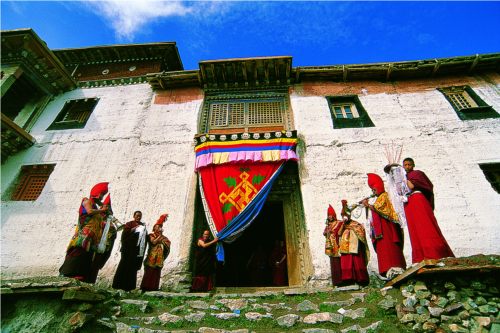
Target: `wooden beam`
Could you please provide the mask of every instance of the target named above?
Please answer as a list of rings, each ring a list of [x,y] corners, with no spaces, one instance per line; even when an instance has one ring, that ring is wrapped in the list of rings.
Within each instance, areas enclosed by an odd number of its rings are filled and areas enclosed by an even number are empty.
[[[257,86],[259,84],[258,77],[257,66],[257,62],[255,61],[253,62],[254,66],[254,79]]]
[[[165,90],[166,88],[166,86],[163,78],[161,77],[159,77],[158,80],[159,83],[161,88]]]
[[[231,65],[231,74],[234,78],[235,83],[237,86],[238,82],[238,79],[236,67],[237,66],[235,62],[232,62]]]
[[[470,67],[468,71],[468,73],[470,73],[474,70],[476,66],[479,62],[480,58],[479,54],[476,54],[476,55],[473,62]]]
[[[286,78],[290,78],[291,74],[290,72],[291,66],[291,61],[287,60],[285,60],[285,74]]]
[[[242,71],[245,83],[245,86],[248,86],[247,68],[246,62],[242,62],[240,63],[241,65]]]
[[[266,60],[264,63],[264,72],[266,84],[269,84],[269,64]]]
[[[206,83],[207,79],[206,74],[205,72],[207,68],[206,67],[205,65],[201,64],[200,67],[201,78],[202,82]]]
[[[439,69],[440,65],[440,61],[438,59],[434,59],[435,63],[432,73],[432,77],[433,75],[434,77]]]
[[[222,75],[222,79],[225,86],[227,86],[226,71],[227,70],[226,65],[224,62],[222,65],[222,71],[221,69]]]
[[[344,65],[342,65],[343,75],[343,81],[346,82],[347,82],[348,72],[348,68]]]
[[[397,276],[385,284],[385,287],[392,286],[401,282],[411,276],[415,274],[422,268],[427,265],[434,266],[438,261],[439,260],[426,259],[428,260],[424,260],[416,265],[411,267],[408,269],[403,273]]]
[[[390,80],[390,76],[392,72],[393,66],[392,64],[389,64],[387,68],[386,79],[386,81],[389,81]]]
[[[278,85],[280,82],[279,68],[280,64],[278,61],[273,61],[274,66],[275,70],[276,82]]]
[[[217,85],[217,80],[215,68],[214,64],[212,63],[210,67],[211,68],[212,76],[212,85],[213,83],[216,87]]]
[[[437,273],[454,272],[477,271],[475,270],[482,271],[495,271],[500,270],[500,266],[492,265],[475,265],[473,264],[469,266],[461,266],[463,265],[458,266],[442,267],[436,266],[438,267],[423,267],[417,271],[417,275],[424,274]]]

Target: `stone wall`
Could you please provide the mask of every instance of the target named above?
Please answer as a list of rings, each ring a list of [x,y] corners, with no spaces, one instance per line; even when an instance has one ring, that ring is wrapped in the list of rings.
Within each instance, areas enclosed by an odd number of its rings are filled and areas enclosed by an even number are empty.
[[[415,332],[472,332],[476,333],[497,332],[500,328],[498,321],[499,296],[498,285],[498,277],[493,273],[486,274],[477,272],[473,273],[460,272],[453,274],[438,276],[429,276],[425,278],[418,278],[402,285],[400,289],[404,299],[402,303],[396,305],[396,310],[399,321]]]

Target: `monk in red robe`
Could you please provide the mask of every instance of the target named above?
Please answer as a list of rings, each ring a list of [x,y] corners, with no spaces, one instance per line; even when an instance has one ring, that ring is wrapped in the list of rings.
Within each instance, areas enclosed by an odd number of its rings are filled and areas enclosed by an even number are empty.
[[[412,158],[406,158],[403,162],[403,166],[407,173],[407,184],[410,190],[412,191],[404,208],[412,247],[412,263],[418,263],[426,259],[439,259],[447,257],[455,257],[447,242],[443,236],[433,212],[434,206],[434,200],[433,185],[424,172],[418,170],[414,170],[415,164]]]
[[[59,271],[62,276],[71,277],[81,281],[93,283],[92,262],[94,254],[97,250],[102,233],[102,214],[107,213],[107,207],[102,208],[98,208],[98,205],[102,205],[102,200],[108,192],[108,182],[103,182],[95,185],[91,190],[89,198],[83,198],[80,205],[78,222],[76,226],[74,234],[67,248],[66,254],[64,262]]]
[[[148,235],[148,251],[144,263],[144,273],[140,288],[143,291],[154,291],[159,290],[161,274],[165,259],[169,256],[171,243],[167,237],[163,235],[163,224],[168,218],[168,214],[162,214],[153,227],[153,232]]]
[[[288,286],[287,265],[287,252],[284,240],[276,240],[274,247],[269,258],[269,266],[271,267],[272,277],[272,286]]]
[[[341,230],[340,244],[342,281],[342,285],[348,285],[356,283],[360,285],[365,286],[369,284],[369,276],[367,270],[367,265],[369,258],[369,249],[367,243],[365,230],[362,224],[351,219],[350,211],[348,208],[346,200],[342,200],[343,209],[341,213],[343,220],[343,227]]]
[[[329,205],[327,212],[326,226],[323,233],[325,237],[325,254],[329,256],[330,262],[332,285],[335,286],[340,285],[342,281],[340,250],[339,242],[340,240],[340,232],[342,228],[343,224],[343,220],[337,220],[336,213],[331,205]]]
[[[215,245],[218,241],[217,237],[210,241],[210,230],[205,230],[202,235],[197,241],[196,246],[195,261],[194,272],[192,282],[191,291],[198,292],[206,292],[212,290],[214,287],[214,278],[216,266]]]
[[[371,206],[367,199],[363,200],[362,204],[370,209],[371,213],[370,225],[371,229],[371,237],[374,248],[377,254],[378,264],[378,269],[381,276],[386,277],[389,270],[392,270],[390,275],[400,273],[406,268],[406,264],[403,252],[404,239],[402,230],[399,224],[399,218],[393,206],[385,189],[383,181],[381,177],[372,173],[368,173],[368,184],[377,198]]]

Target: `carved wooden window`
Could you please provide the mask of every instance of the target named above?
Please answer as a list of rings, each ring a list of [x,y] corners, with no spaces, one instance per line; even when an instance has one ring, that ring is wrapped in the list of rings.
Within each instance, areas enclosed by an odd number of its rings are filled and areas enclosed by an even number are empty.
[[[479,106],[476,103],[469,95],[465,90],[464,87],[455,87],[444,91],[445,94],[448,98],[451,104],[457,109],[465,109]]]
[[[55,164],[47,164],[43,165],[28,165],[22,166],[20,174],[12,196],[12,200],[17,201],[35,201],[40,195],[47,181],[55,166]]]
[[[53,123],[49,126],[48,130],[68,129],[79,128],[83,128],[88,120],[98,101],[98,98],[89,98],[87,99],[83,99],[71,100],[65,103],[64,107],[58,115]]]
[[[445,97],[453,107],[460,119],[467,120],[491,118],[495,118],[499,117],[498,113],[490,106],[485,103],[469,86],[455,86],[451,87],[441,88],[438,89]]]
[[[209,124],[210,128],[225,128],[248,127],[252,127],[276,125],[283,125],[284,121],[285,103],[281,100],[264,100],[260,101],[246,100],[245,101],[211,102],[209,109]]]
[[[374,126],[368,114],[362,105],[359,99],[356,95],[344,95],[340,96],[333,96],[327,97],[328,102],[332,118],[334,128],[344,128],[367,127],[372,127]]]

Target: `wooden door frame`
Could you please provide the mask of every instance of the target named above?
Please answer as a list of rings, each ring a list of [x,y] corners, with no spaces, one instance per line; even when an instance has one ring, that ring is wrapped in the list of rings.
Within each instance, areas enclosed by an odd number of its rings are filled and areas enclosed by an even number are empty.
[[[312,275],[313,269],[309,247],[309,243],[307,230],[305,226],[302,198],[300,190],[300,182],[297,173],[288,173],[285,175],[280,175],[276,181],[267,200],[270,201],[281,201],[283,204],[283,208],[285,236],[287,251],[287,263],[289,286],[304,286]]]

